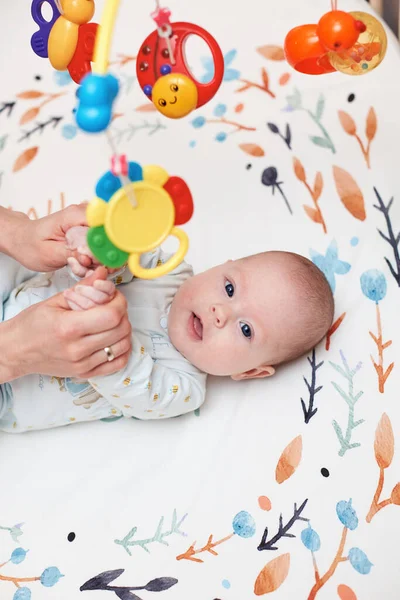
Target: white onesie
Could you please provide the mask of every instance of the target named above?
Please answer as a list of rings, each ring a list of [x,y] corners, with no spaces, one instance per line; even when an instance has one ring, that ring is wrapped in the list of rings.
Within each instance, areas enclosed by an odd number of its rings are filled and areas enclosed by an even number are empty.
[[[109,376],[97,377],[87,381],[37,375],[29,375],[0,386],[0,430],[17,433],[30,430],[50,428],[78,422],[121,417],[133,417],[139,419],[155,419],[175,417],[195,410],[201,406],[205,397],[206,375],[188,362],[172,345],[168,336],[168,315],[173,298],[179,288],[193,273],[192,268],[183,262],[174,272],[152,281],[133,278],[128,269],[115,281],[127,299],[129,320],[132,326],[133,350],[125,369]],[[39,274],[15,288],[3,305],[3,320],[8,320],[26,308],[76,284],[67,268],[53,273]],[[141,261],[142,267],[151,268],[168,259],[159,249],[143,256]]]

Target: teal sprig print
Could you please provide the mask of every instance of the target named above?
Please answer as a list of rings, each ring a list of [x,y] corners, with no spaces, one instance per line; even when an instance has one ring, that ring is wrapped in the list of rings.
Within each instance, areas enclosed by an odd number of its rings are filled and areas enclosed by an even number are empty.
[[[309,139],[317,146],[328,149],[335,155],[336,150],[332,140],[322,122],[325,105],[325,97],[321,94],[316,104],[315,112],[303,106],[302,101],[301,92],[295,87],[292,95],[287,97],[288,106],[286,107],[286,111],[290,111],[301,110],[307,113],[313,121],[320,129],[322,136],[309,136]]]
[[[11,536],[12,540],[17,543],[19,543],[19,538],[23,533],[22,529],[21,528],[23,524],[24,523],[20,523],[11,527],[0,526],[0,531],[8,531]]]
[[[124,138],[126,142],[129,142],[136,133],[141,130],[147,130],[149,136],[154,134],[161,130],[166,129],[166,126],[161,123],[157,119],[153,124],[145,120],[140,124],[135,124],[129,123],[125,129],[119,129],[115,127],[111,130],[112,139],[115,144],[120,144]]]
[[[354,409],[357,402],[363,394],[364,391],[354,392],[354,380],[355,376],[362,366],[361,361],[351,370],[342,351],[340,352],[343,367],[330,361],[330,365],[347,381],[348,389],[346,393],[339,384],[335,382],[331,382],[334,388],[347,404],[348,408],[348,420],[345,434],[336,420],[331,421],[340,445],[339,456],[343,457],[347,451],[360,446],[360,443],[356,442],[351,443],[351,439],[353,430],[364,422],[364,419],[354,421]]]
[[[132,540],[137,531],[137,527],[133,527],[122,540],[114,540],[115,543],[122,546],[131,557],[132,554],[129,547],[139,546],[148,553],[151,553],[147,546],[150,544],[157,542],[166,546],[170,544],[164,539],[174,534],[177,534],[186,537],[187,534],[180,530],[180,527],[187,516],[187,513],[178,521],[176,509],[174,509],[172,517],[171,528],[166,530],[163,533],[164,517],[161,517],[155,533],[151,538],[139,540]]]

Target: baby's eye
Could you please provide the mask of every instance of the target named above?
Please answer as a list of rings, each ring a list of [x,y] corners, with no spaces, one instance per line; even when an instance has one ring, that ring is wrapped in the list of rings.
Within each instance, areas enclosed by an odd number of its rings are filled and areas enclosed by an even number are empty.
[[[228,281],[226,281],[225,285],[225,289],[227,294],[229,297],[233,297],[234,293],[234,288],[233,284],[232,284]]]
[[[250,327],[248,324],[244,323],[241,322],[240,324],[241,330],[243,334],[246,338],[251,338],[252,334],[252,332]]]
[[[176,92],[179,90],[178,85],[174,84],[173,83],[170,87],[171,91]]]
[[[166,100],[161,98],[161,99],[158,100],[158,104],[162,107],[165,107],[167,103]]]

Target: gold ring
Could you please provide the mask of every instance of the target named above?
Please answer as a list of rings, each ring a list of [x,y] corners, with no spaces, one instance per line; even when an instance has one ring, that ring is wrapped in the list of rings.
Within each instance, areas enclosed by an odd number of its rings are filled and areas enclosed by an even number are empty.
[[[105,351],[107,357],[107,361],[110,362],[114,360],[115,358],[115,356],[112,351],[110,347],[105,347],[104,349],[104,353]]]

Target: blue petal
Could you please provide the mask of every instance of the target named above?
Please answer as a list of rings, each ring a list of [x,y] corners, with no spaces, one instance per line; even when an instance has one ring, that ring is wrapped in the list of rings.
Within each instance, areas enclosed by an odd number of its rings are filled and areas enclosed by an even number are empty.
[[[57,567],[49,567],[45,569],[41,575],[40,580],[41,584],[45,587],[52,587],[57,584],[60,579],[65,576],[61,573]]]
[[[387,285],[385,277],[383,273],[375,269],[372,269],[367,271],[362,274],[360,279],[361,287],[363,294],[369,299],[375,302],[381,301],[386,295],[387,289]]]
[[[315,552],[319,550],[321,545],[320,538],[317,532],[311,528],[309,523],[308,527],[301,532],[301,538],[302,542],[306,548],[312,552]]]
[[[358,519],[357,515],[355,511],[352,507],[352,500],[347,501],[341,501],[337,503],[336,509],[337,515],[342,524],[350,530],[355,530],[358,525]]]
[[[17,548],[12,552],[10,560],[14,564],[18,564],[22,563],[25,559],[26,555],[28,551],[27,551],[22,548]]]
[[[241,511],[234,517],[232,525],[234,531],[239,537],[246,538],[252,537],[255,533],[256,529],[254,518],[246,511]]]
[[[199,80],[200,82],[205,84],[211,82],[214,76],[214,71],[208,71],[203,75],[199,78]]]
[[[364,552],[358,548],[352,548],[349,552],[348,557],[351,564],[356,571],[361,574],[368,574],[370,571],[373,565],[368,558]]]
[[[236,80],[240,77],[240,73],[238,70],[229,68],[225,70],[223,80],[226,81],[231,81]]]
[[[224,104],[219,104],[214,108],[213,112],[214,116],[218,117],[222,117],[226,112],[227,110],[227,106]]]
[[[25,587],[20,587],[15,593],[13,597],[13,600],[31,600],[31,591],[29,588]]]
[[[201,62],[204,68],[208,70],[211,69],[213,69],[214,65],[213,59],[211,57],[207,56],[205,57],[201,57]]]
[[[233,61],[237,54],[237,50],[235,49],[233,49],[229,51],[224,55],[224,59],[225,65],[228,65]]]
[[[326,254],[326,258],[332,261],[337,260],[338,256],[338,251],[337,242],[333,239],[327,250]]]
[[[344,261],[338,260],[336,261],[334,268],[334,272],[337,274],[345,274],[350,270],[351,266],[350,264]]]
[[[107,202],[111,199],[114,194],[121,188],[121,183],[119,178],[113,175],[111,171],[108,171],[100,178],[96,186],[96,195],[100,198]]]
[[[128,171],[128,176],[131,182],[140,181],[144,180],[143,179],[143,170],[141,166],[138,163],[134,162],[129,162]]]

